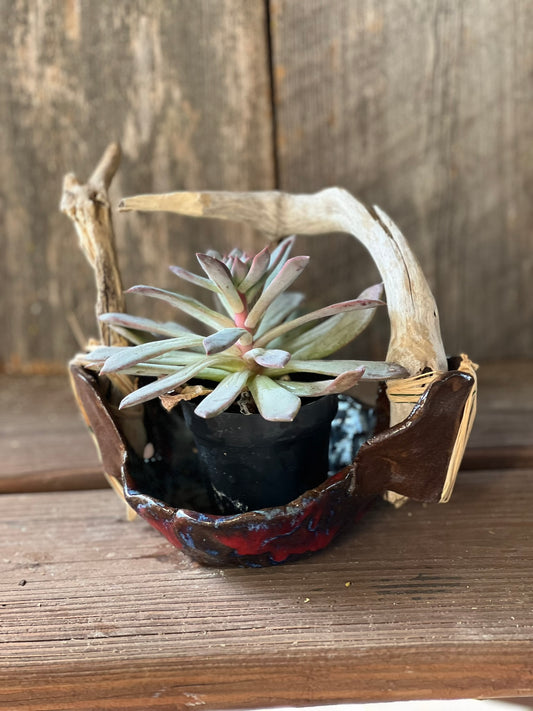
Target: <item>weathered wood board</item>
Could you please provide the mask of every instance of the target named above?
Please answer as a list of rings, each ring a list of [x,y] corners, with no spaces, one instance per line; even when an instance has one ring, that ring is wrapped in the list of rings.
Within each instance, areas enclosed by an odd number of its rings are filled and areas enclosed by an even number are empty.
[[[448,353],[466,351],[476,360],[533,354],[533,122],[529,119],[533,110],[533,4],[516,0],[400,0],[311,0],[304,2],[271,0],[271,29],[277,147],[277,171],[281,188],[288,191],[312,191],[330,185],[341,185],[366,202],[380,205],[398,224],[413,247],[435,292]],[[374,275],[368,259],[348,238],[335,236],[317,261],[307,274],[310,285],[325,272],[338,297],[359,291]],[[383,354],[387,331],[385,319],[355,347]]]
[[[33,711],[202,708],[207,710],[422,698],[468,698],[525,695],[533,693],[533,540],[530,534],[533,470],[475,472],[461,478],[453,501],[445,506],[408,504],[398,511],[380,504],[326,551],[292,565],[260,570],[204,569],[189,561],[144,522],[125,523],[120,503],[110,491],[0,495],[0,651],[0,709]]]
[[[49,491],[59,489],[79,489],[107,487],[95,445],[77,407],[65,372],[62,376],[0,376],[0,493],[30,491]]]
[[[121,141],[125,157],[111,196],[182,189],[263,189],[275,186],[298,193],[341,184],[365,202],[379,204],[399,225],[412,244],[435,291],[448,353],[467,351],[475,359],[527,357],[533,352],[532,244],[533,206],[533,81],[533,4],[519,0],[334,0],[268,0],[185,0],[119,3],[16,0],[0,3],[0,206],[0,268],[0,367],[13,371],[57,368],[76,348],[75,333],[94,334],[92,277],[79,252],[72,227],[57,209],[63,174],[71,169],[84,181],[109,140]],[[192,266],[194,251],[237,244],[260,246],[261,239],[234,226],[163,215],[128,214],[115,219],[125,286],[139,281],[172,287],[178,284],[165,270],[168,262]],[[311,306],[355,295],[378,276],[363,249],[347,236],[335,236],[328,242],[299,239],[298,250],[316,257],[303,281],[310,293]],[[381,357],[386,351],[387,325],[384,311],[349,352],[356,357]],[[129,308],[140,313],[164,313],[139,299],[130,299]]]
[[[264,189],[273,187],[272,125],[265,3],[242,0],[185,0],[142,2],[88,2],[15,0],[0,3],[0,195],[0,229],[2,244],[0,267],[1,330],[0,363],[14,371],[42,362],[61,364],[76,350],[76,321],[84,335],[95,335],[93,277],[79,250],[72,225],[58,210],[63,175],[72,169],[85,182],[109,140],[119,140],[125,157],[111,194],[115,199],[131,193],[199,188]],[[232,246],[235,241],[248,246],[252,238],[248,232],[235,234],[234,226],[200,224],[175,217],[136,215],[115,219],[119,256],[126,286],[141,282],[170,286],[178,281],[166,269],[172,263],[192,266],[195,251]],[[138,299],[129,308],[146,308]]]

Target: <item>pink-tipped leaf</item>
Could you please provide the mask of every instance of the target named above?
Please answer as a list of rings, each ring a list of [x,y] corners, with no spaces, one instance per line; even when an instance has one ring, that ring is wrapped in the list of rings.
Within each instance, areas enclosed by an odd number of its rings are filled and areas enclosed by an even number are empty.
[[[296,237],[292,236],[283,240],[271,254],[268,268],[263,278],[256,283],[256,285],[249,290],[246,295],[249,304],[254,304],[261,292],[265,290],[277,275],[287,261]]]
[[[263,334],[256,342],[257,346],[262,347],[266,346],[269,342],[311,321],[326,318],[341,313],[373,308],[385,304],[382,301],[373,299],[355,299],[330,305],[304,315],[293,320],[284,322]]]
[[[249,267],[250,266],[242,261],[237,257],[233,257],[230,264],[228,264],[233,280],[235,284],[239,284],[246,277]]]
[[[374,361],[336,360],[302,360],[291,358],[288,365],[269,374],[273,377],[277,377],[281,375],[297,372],[302,372],[319,374],[336,377],[347,371],[364,368],[363,380],[387,380],[395,378],[406,378],[408,374],[404,367],[397,363]]]
[[[284,238],[271,253],[269,264],[269,271],[273,271],[277,267],[281,268],[288,258],[289,257],[296,238],[295,235],[291,235],[291,236]]]
[[[287,290],[290,286],[306,267],[309,261],[309,257],[305,256],[299,256],[288,260],[270,284],[266,287],[248,315],[244,325],[248,328],[255,328],[267,309],[276,298],[283,292]]]
[[[214,330],[222,329],[235,326],[231,319],[207,307],[203,304],[195,299],[177,294],[163,289],[143,285],[140,285],[129,288],[126,293],[140,294],[165,301],[176,308],[198,320]]]
[[[295,335],[289,332],[279,342],[292,353],[295,358],[315,359],[324,358],[341,349],[359,335],[370,324],[376,313],[377,307],[372,307],[361,310],[354,310],[331,316],[301,333]],[[378,284],[365,290],[357,297],[357,301],[366,300],[374,300],[381,303],[382,285]]]
[[[357,385],[364,373],[364,368],[360,368],[355,370],[347,371],[338,376],[333,379],[310,382],[286,381],[279,381],[281,386],[290,392],[300,397],[317,397],[326,395],[343,393]]]
[[[241,293],[245,293],[259,282],[267,271],[270,261],[270,254],[267,246],[254,257],[248,272],[242,281],[238,284],[238,288]]]
[[[233,282],[231,273],[227,266],[221,261],[206,254],[196,254],[197,258],[200,264],[210,279],[216,286],[222,298],[227,304],[232,312],[236,314],[242,313],[244,307],[240,296]]]

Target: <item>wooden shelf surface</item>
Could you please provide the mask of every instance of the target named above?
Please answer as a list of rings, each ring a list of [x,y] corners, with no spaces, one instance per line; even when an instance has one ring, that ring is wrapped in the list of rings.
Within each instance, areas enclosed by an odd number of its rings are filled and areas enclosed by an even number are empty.
[[[328,549],[300,562],[264,570],[208,569],[193,563],[141,520],[127,524],[122,504],[109,489],[77,490],[70,477],[101,476],[93,445],[76,413],[63,380],[32,378],[32,398],[27,400],[28,380],[0,379],[2,466],[5,493],[0,496],[0,709],[38,711],[130,709],[231,709],[377,700],[522,696],[533,695],[533,463],[512,466],[461,472],[451,502],[445,506],[409,503],[398,511],[380,502]],[[533,444],[530,368],[524,363],[520,385],[501,366],[480,396],[480,415],[471,450],[523,451]],[[31,491],[31,481],[40,482],[49,491]],[[8,446],[15,436],[21,445]]]
[[[36,710],[183,708],[193,705],[208,709],[329,703],[347,701],[532,695],[533,687],[533,540],[532,532],[533,478],[532,469],[468,473],[460,478],[453,501],[445,506],[408,504],[398,511],[380,503],[326,551],[294,564],[258,570],[204,568],[190,561],[141,520],[126,523],[121,504],[109,490],[7,495],[0,497],[0,560],[1,617],[0,708]]]
[[[0,376],[0,493],[19,491],[48,491],[53,490],[99,488],[107,486],[95,447],[75,403],[70,387],[67,373],[63,376]]]

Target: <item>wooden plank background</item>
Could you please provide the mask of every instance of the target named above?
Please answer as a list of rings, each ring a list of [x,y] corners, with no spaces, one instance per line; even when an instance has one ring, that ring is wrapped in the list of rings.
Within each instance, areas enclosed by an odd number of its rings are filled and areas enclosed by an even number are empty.
[[[94,334],[94,293],[90,271],[79,252],[71,223],[58,210],[63,174],[72,169],[85,181],[109,140],[120,140],[124,154],[121,171],[114,185],[113,198],[133,193],[197,188],[264,189],[273,187],[272,130],[267,26],[264,3],[244,0],[171,0],[96,2],[14,0],[0,3],[0,102],[0,176],[3,227],[0,272],[2,311],[1,361],[13,371],[41,361],[60,365],[77,349],[70,322],[75,318],[86,335]],[[186,221],[177,217],[133,215],[116,219],[119,256],[126,286],[141,281],[169,286],[177,281],[167,270],[167,264],[192,262],[196,251],[233,243],[235,227]],[[248,243],[251,235],[245,234],[241,241]]]
[[[533,354],[533,200],[533,123],[530,119],[533,103],[533,3],[519,0],[339,0],[271,1],[271,16],[274,74],[276,78],[276,113],[279,182],[289,191],[313,190],[338,183],[368,203],[378,203],[400,225],[420,259],[436,295],[447,352],[466,350],[477,360]],[[367,264],[350,240],[336,237],[327,255],[328,272],[339,282],[363,285]]]
[[[466,350],[476,359],[527,357],[533,352],[532,245],[533,207],[533,42],[533,3],[516,0],[224,0],[81,2],[68,0],[0,2],[0,237],[2,244],[0,267],[0,368],[11,371],[56,369],[76,350],[75,332],[94,333],[92,276],[78,251],[71,224],[57,211],[62,175],[70,169],[85,180],[109,139],[120,139],[125,155],[112,197],[140,192],[204,188],[313,190],[336,183],[368,202],[379,204],[397,221],[418,254],[438,300],[447,350]],[[206,223],[169,216],[126,215],[116,219],[120,260],[126,285],[139,282],[176,285],[165,264],[193,265],[189,252],[233,244],[260,246],[262,240],[230,225]],[[320,247],[310,239],[299,247],[317,258],[305,278],[308,289],[319,300],[351,296],[375,277],[373,266],[353,241],[337,235]],[[350,352],[376,358],[384,353],[387,329],[384,316]],[[132,308],[145,313],[144,303],[132,302]]]

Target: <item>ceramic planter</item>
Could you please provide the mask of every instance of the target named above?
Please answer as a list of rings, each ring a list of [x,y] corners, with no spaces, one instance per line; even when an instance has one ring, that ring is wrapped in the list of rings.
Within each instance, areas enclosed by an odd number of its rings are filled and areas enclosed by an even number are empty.
[[[475,384],[474,376],[456,369],[462,361],[455,359],[451,364],[452,369],[433,382],[405,421],[391,428],[382,429],[363,444],[353,463],[287,504],[236,515],[222,516],[191,509],[185,499],[192,496],[190,482],[184,481],[175,490],[166,483],[173,478],[180,484],[181,468],[191,467],[193,442],[175,413],[168,413],[155,402],[148,413],[154,438],[154,464],[139,457],[122,434],[116,411],[105,398],[106,385],[90,372],[71,365],[71,379],[78,403],[97,441],[106,473],[118,483],[128,504],[173,544],[201,563],[211,565],[263,566],[281,563],[324,548],[344,528],[355,521],[360,513],[374,497],[390,489],[418,501],[431,502],[440,501],[465,406]],[[384,397],[379,404],[382,422],[388,416]],[[184,499],[182,506],[178,501],[180,494]]]
[[[165,210],[194,216],[242,221],[275,239],[293,233],[314,235],[341,231],[351,233],[370,251],[384,281],[391,332],[387,361],[400,365],[410,375],[402,380],[383,383],[376,405],[377,425],[351,461],[327,478],[312,478],[300,494],[301,485],[287,489],[287,500],[257,500],[251,488],[249,505],[260,507],[249,512],[225,515],[215,512],[209,499],[193,437],[175,410],[167,412],[157,400],[143,404],[136,416],[144,438],[131,437],[133,422],[118,411],[109,380],[81,367],[79,357],[70,364],[72,385],[79,405],[95,437],[108,478],[130,506],[176,546],[203,564],[258,566],[281,563],[323,548],[347,525],[354,522],[370,500],[379,495],[405,497],[424,502],[446,502],[450,496],[475,414],[476,390],[475,367],[466,356],[446,360],[435,302],[419,265],[395,224],[378,208],[367,209],[345,191],[333,187],[311,196],[272,192],[256,193],[209,192],[140,196],[122,201],[122,209]],[[67,175],[61,208],[74,220],[83,247],[95,271],[98,293],[97,312],[122,310],[121,282],[115,259],[107,189],[118,164],[118,147],[111,145],[87,185],[83,186]],[[237,479],[245,474],[246,457],[223,474]],[[114,343],[102,326],[101,342],[108,345]],[[306,469],[305,453],[296,455]],[[198,441],[209,437],[207,425]],[[282,461],[277,476],[284,479]]]

